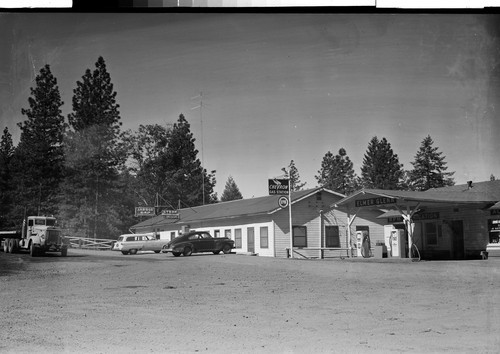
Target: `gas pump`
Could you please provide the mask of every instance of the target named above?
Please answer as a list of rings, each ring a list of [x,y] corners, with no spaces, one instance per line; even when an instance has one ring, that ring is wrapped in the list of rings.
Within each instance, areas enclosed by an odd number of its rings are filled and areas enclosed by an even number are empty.
[[[390,240],[391,249],[392,257],[405,258],[407,258],[406,251],[406,239],[405,230],[401,229],[396,229],[391,231]]]
[[[362,249],[363,235],[363,231],[356,231],[356,239],[357,257],[362,257]]]

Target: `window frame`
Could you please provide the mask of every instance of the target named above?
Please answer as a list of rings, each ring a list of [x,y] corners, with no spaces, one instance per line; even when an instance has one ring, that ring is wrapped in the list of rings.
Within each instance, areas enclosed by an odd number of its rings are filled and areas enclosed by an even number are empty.
[[[234,247],[238,249],[241,249],[242,247],[242,229],[240,228],[236,228],[234,231],[235,238],[234,240],[235,242]]]
[[[269,248],[269,230],[268,226],[261,226],[259,229],[259,234],[260,248],[267,249]],[[263,230],[265,230],[265,238],[263,235]]]
[[[292,228],[292,233],[293,247],[302,248],[307,248],[307,227],[302,225],[293,225]],[[304,235],[296,235],[296,230],[302,230],[304,231]],[[303,244],[297,244],[297,238],[303,239],[304,240]]]
[[[341,246],[340,233],[340,229],[338,225],[326,225],[325,228],[325,247],[328,248],[340,248]],[[334,230],[336,230],[336,235],[328,237],[327,234],[327,228]],[[337,241],[336,245],[329,244],[329,242],[328,241],[332,239],[336,241]]]

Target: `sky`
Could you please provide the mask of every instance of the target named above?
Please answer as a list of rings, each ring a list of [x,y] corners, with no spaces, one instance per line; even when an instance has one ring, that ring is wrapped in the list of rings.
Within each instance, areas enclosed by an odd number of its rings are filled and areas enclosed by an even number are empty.
[[[73,90],[87,68],[93,69],[98,57],[103,55],[116,93],[124,129],[138,130],[139,124],[174,124],[182,113],[190,124],[203,165],[208,171],[216,170],[216,191],[220,198],[229,175],[233,177],[245,199],[268,195],[268,179],[283,175],[281,170],[293,160],[307,189],[316,187],[321,162],[328,150],[335,154],[344,147],[358,175],[370,140],[375,136],[387,139],[405,169],[410,169],[423,139],[429,134],[443,155],[457,183],[488,180],[491,174],[500,179],[500,18],[492,15],[467,13],[457,14],[363,14],[257,13],[0,13],[0,130],[7,126],[17,144],[20,134],[17,123],[25,121],[20,109],[26,108],[34,78],[44,64],[49,64],[57,80],[64,104],[62,109],[65,116],[70,113]]]

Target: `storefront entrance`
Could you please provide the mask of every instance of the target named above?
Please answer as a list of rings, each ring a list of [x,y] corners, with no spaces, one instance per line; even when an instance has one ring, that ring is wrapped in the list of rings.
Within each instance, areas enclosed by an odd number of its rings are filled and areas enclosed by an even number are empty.
[[[464,244],[464,235],[463,220],[454,220],[450,222],[450,226],[452,233],[452,240],[451,238],[452,245],[452,259],[465,259]]]

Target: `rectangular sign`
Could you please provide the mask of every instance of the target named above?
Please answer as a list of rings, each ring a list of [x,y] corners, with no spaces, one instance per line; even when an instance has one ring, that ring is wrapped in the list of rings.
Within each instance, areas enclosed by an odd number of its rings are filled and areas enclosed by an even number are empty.
[[[388,204],[393,204],[397,202],[397,198],[382,197],[378,197],[376,198],[372,198],[357,200],[355,202],[355,206],[358,207],[362,207],[379,205]]]
[[[166,210],[162,210],[161,215],[165,217],[165,218],[172,219],[179,219],[179,211],[177,210],[170,210],[164,209]]]
[[[500,215],[500,209],[491,209],[490,211],[490,215]]]
[[[288,195],[289,191],[289,180],[287,179],[269,179],[268,181],[269,191],[269,195]]]
[[[439,219],[440,215],[439,212],[424,212],[426,213],[422,213],[414,214],[412,218],[413,221]],[[388,218],[388,222],[390,223],[403,222],[403,217],[401,216],[396,216]]]
[[[146,207],[136,207],[135,210],[135,215],[136,217],[141,216],[155,216],[155,207],[148,207],[144,206]]]

